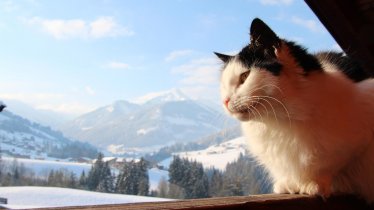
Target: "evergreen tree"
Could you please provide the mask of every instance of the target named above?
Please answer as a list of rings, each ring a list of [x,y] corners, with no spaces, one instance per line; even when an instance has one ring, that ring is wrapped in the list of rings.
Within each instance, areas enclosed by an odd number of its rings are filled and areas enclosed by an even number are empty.
[[[20,178],[19,169],[18,167],[15,167],[13,173],[12,181],[13,185],[17,185],[15,186],[19,185]]]
[[[85,173],[85,171],[83,170],[80,176],[79,181],[79,187],[83,189],[86,189],[87,188],[86,184],[87,186],[87,179]]]
[[[149,182],[148,169],[146,161],[142,158],[141,158],[139,162],[137,164],[136,171],[137,175],[138,195],[144,195],[144,196],[148,195],[149,189]]]
[[[71,172],[70,175],[68,186],[70,188],[77,188],[77,181],[76,176],[74,172]]]
[[[174,156],[172,161],[169,167],[169,182],[173,184],[181,184],[184,175],[184,171],[182,167],[183,167],[182,160],[179,156]]]
[[[203,165],[200,163],[198,163],[195,161],[189,163],[190,172],[188,175],[190,178],[189,184],[185,186],[187,198],[203,198],[208,197],[209,187],[208,179],[205,173],[204,172]]]
[[[103,167],[101,176],[99,184],[97,188],[97,191],[102,192],[114,192],[114,178],[112,175],[109,164],[108,162],[105,162]]]
[[[103,154],[101,153],[99,153],[96,161],[91,168],[91,169],[88,175],[87,182],[87,186],[89,190],[93,190],[93,191],[97,190],[97,188],[102,178],[103,171],[104,165],[103,158]]]
[[[245,195],[252,194],[267,193],[266,185],[266,181],[267,177],[265,173],[258,174],[255,170],[259,170],[254,163],[253,159],[248,156],[241,154],[240,155],[237,161],[228,164],[224,173],[223,182],[223,195],[226,196]]]
[[[55,174],[53,169],[49,172],[47,180],[47,185],[50,186],[55,186]]]
[[[64,187],[66,186],[65,182],[65,178],[64,173],[62,170],[57,170],[56,172],[55,170],[54,179],[54,186],[60,187]]]
[[[149,193],[149,182],[148,169],[146,161],[145,161],[142,157],[140,161],[136,163],[135,161],[125,162],[121,171],[117,178],[116,187],[116,192],[125,194],[138,195],[148,195]]]
[[[213,168],[212,170],[212,174],[209,183],[209,194],[211,197],[215,197],[222,196],[223,182],[223,173],[218,170]]]
[[[124,194],[136,195],[138,192],[136,186],[135,179],[135,175],[134,171],[135,166],[134,161],[130,161],[132,162],[125,162],[122,171],[121,175],[120,173],[120,178],[117,189],[117,192]]]
[[[182,159],[178,157],[174,157],[174,158],[169,168],[169,175],[170,179],[169,180],[170,184],[176,185],[183,189],[186,198],[201,198],[209,196],[209,181],[207,176],[204,171],[202,164],[195,161],[191,162],[187,159]]]

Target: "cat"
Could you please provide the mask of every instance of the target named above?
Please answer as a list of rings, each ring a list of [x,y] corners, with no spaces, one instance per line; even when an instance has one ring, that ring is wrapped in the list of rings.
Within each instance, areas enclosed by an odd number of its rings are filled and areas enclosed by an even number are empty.
[[[219,53],[215,53],[223,62],[223,69],[221,73],[220,88],[223,106],[227,113],[240,121],[243,133],[248,143],[249,151],[268,172],[273,185],[273,192],[278,193],[296,193],[314,195],[319,195],[326,198],[333,194],[356,194],[372,203],[374,199],[374,79],[347,56],[341,53],[325,52],[314,54],[308,53],[306,49],[293,42],[280,38],[261,20],[257,18],[252,21],[250,29],[250,43],[234,56]]]

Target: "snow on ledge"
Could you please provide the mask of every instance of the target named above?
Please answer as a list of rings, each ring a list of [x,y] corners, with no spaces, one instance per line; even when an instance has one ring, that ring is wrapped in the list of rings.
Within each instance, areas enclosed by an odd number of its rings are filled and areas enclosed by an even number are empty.
[[[47,208],[73,206],[97,205],[112,204],[120,204],[129,203],[146,202],[169,201],[169,199],[141,196],[118,194],[94,192],[74,189],[51,187],[0,187],[0,197],[8,198],[8,204],[4,205],[0,205],[2,207],[13,209]]]

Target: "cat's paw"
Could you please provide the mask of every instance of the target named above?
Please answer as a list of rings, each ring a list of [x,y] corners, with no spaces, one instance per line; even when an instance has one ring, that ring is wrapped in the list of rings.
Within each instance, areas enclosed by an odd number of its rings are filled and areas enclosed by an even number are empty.
[[[273,192],[277,194],[288,194],[286,193],[293,194],[298,193],[299,191],[296,186],[287,182],[275,182],[273,186]]]
[[[324,198],[325,199],[331,196],[331,187],[329,184],[319,183],[321,184],[316,183],[318,182],[312,181],[310,182],[309,182],[300,186],[300,194],[314,195],[318,195]]]

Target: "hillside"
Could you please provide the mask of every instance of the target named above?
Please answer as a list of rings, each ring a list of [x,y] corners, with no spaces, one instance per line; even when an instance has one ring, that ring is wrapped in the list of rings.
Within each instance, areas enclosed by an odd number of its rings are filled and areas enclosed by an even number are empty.
[[[94,147],[86,143],[82,143],[77,141],[74,141],[66,137],[60,132],[54,130],[47,126],[36,123],[7,111],[0,112],[0,133],[1,153],[4,155],[16,157],[31,158],[46,159],[51,157],[60,158],[96,157],[98,151]]]
[[[245,155],[247,147],[244,137],[240,137],[222,143],[211,146],[206,149],[201,150],[184,152],[175,153],[172,155],[176,155],[182,158],[186,158],[190,160],[199,162],[203,164],[204,168],[209,168],[213,167],[219,169],[223,171],[228,163],[233,162],[238,159],[238,158],[241,153]],[[173,158],[174,157],[170,157],[159,163],[166,168],[168,168]]]

